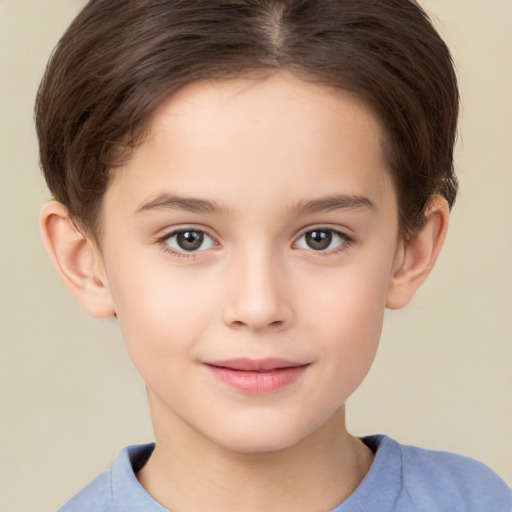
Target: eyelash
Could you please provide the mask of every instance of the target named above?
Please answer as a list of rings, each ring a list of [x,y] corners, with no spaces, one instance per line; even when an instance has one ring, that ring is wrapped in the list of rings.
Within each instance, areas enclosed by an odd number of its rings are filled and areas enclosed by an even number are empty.
[[[195,257],[197,253],[203,251],[191,251],[189,252],[176,250],[170,247],[167,242],[172,238],[177,235],[188,231],[202,234],[212,239],[214,243],[218,245],[218,243],[213,236],[203,229],[199,229],[190,227],[176,229],[165,234],[157,239],[156,242],[165,252],[170,253],[173,257],[190,259]],[[328,232],[342,239],[342,240],[339,246],[329,250],[319,250],[309,249],[310,252],[323,257],[336,255],[346,251],[353,244],[354,240],[344,232],[328,227],[323,227],[319,227],[311,228],[301,234],[294,243],[294,246],[303,237],[309,233],[316,232]]]
[[[318,226],[320,227],[311,228],[301,234],[294,243],[295,244],[303,237],[309,233],[315,232],[328,232],[340,238],[341,242],[338,246],[332,249],[328,250],[318,250],[310,249],[308,250],[316,255],[324,257],[333,256],[344,252],[349,249],[354,241],[354,239],[343,232],[339,230],[330,227],[326,227]]]
[[[180,251],[176,250],[169,246],[167,242],[175,236],[181,233],[188,232],[200,233],[212,239],[214,243],[218,245],[218,243],[213,236],[203,229],[196,228],[190,227],[186,227],[177,229],[165,234],[157,239],[156,243],[166,252],[177,258],[185,258],[187,259],[194,258],[197,252],[202,252],[200,251]]]

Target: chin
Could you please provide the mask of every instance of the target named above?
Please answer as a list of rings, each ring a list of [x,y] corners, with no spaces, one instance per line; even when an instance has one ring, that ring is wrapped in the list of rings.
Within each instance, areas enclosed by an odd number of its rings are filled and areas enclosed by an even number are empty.
[[[283,424],[275,428],[268,424],[267,428],[254,424],[247,429],[231,427],[221,439],[220,436],[213,440],[227,449],[234,452],[247,454],[254,453],[261,453],[276,452],[288,449],[301,441],[308,434],[304,432],[300,432],[295,428],[285,428]]]

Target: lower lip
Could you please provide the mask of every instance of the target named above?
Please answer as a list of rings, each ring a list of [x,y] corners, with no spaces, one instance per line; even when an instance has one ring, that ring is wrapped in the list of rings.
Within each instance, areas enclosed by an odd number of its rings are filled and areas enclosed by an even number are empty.
[[[262,372],[252,371],[233,370],[228,368],[206,365],[209,370],[221,381],[236,389],[251,393],[259,394],[275,392],[291,384],[298,379],[305,371],[308,365],[304,365],[292,367],[281,368]]]

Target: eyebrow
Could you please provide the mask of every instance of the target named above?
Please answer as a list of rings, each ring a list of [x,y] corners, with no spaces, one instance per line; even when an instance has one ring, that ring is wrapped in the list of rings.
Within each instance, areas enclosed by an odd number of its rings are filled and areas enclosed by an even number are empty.
[[[136,209],[135,214],[155,210],[167,210],[167,209],[188,211],[194,213],[213,213],[218,214],[222,213],[226,210],[215,202],[210,200],[187,197],[183,197],[175,196],[164,193],[144,203]]]
[[[183,197],[171,195],[164,193],[144,203],[136,209],[135,214],[157,210],[180,210],[195,213],[206,213],[221,214],[227,211],[226,209],[214,201],[190,197]],[[366,197],[362,196],[346,195],[333,195],[307,201],[302,201],[296,204],[292,209],[293,214],[305,213],[309,214],[348,209],[366,208],[376,212],[377,209],[372,201]]]
[[[377,212],[377,209],[374,203],[368,198],[364,196],[344,195],[332,195],[330,196],[324,197],[308,201],[299,202],[295,208],[294,206],[294,211],[306,213],[316,213],[340,210],[345,209],[350,209],[365,208]]]

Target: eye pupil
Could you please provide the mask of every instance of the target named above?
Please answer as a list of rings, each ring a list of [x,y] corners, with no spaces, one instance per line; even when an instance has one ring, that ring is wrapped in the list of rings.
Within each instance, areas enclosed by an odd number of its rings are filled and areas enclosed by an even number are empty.
[[[310,232],[306,234],[306,242],[308,246],[312,249],[317,250],[323,250],[329,247],[332,241],[332,232],[324,230],[316,230]]]
[[[203,243],[204,239],[204,234],[200,232],[194,231],[184,231],[177,234],[176,239],[177,243],[182,250],[188,251],[192,251],[200,248]]]

